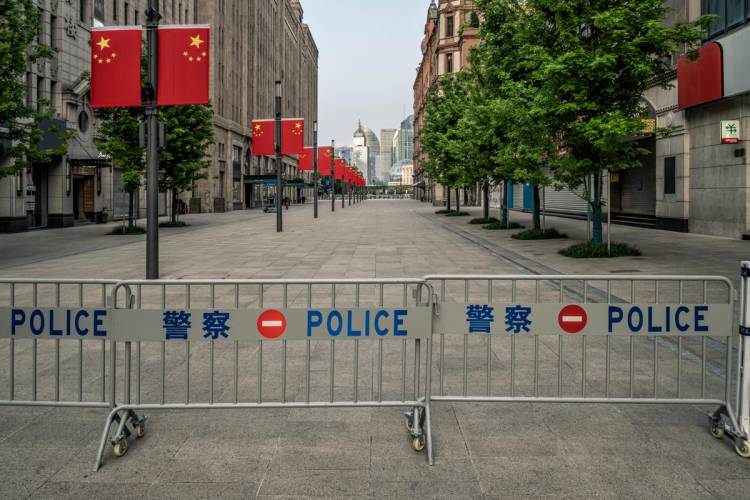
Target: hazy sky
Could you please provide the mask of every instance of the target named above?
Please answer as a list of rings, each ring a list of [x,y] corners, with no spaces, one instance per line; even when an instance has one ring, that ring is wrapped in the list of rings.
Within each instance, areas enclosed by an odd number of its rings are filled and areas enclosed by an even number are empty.
[[[412,113],[413,101],[413,86],[417,66],[421,59],[420,45],[430,0],[301,0],[305,22],[309,25],[319,50],[319,141],[324,144],[335,138],[337,145],[350,144],[359,119],[380,137],[380,128],[396,128],[405,117]]]

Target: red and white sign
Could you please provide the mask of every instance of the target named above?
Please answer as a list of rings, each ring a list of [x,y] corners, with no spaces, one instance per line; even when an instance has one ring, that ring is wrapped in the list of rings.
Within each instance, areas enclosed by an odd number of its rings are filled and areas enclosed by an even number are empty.
[[[585,310],[581,306],[575,305],[568,305],[561,310],[558,316],[558,322],[563,331],[570,334],[576,334],[581,332],[586,326],[588,322],[588,316]]]
[[[257,320],[257,329],[260,334],[267,339],[273,340],[282,336],[285,332],[287,323],[284,315],[280,312],[276,310],[267,310],[260,314]]]

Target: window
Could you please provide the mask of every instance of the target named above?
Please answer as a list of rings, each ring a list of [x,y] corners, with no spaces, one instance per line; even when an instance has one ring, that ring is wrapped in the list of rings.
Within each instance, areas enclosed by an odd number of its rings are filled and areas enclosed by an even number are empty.
[[[139,19],[139,13],[136,9],[134,12],[134,24],[137,25],[138,25]]]
[[[40,113],[43,109],[44,91],[44,77],[37,77],[37,86],[36,88],[37,92],[36,99],[36,108]]]
[[[50,107],[52,110],[56,110],[56,98],[58,86],[57,82],[53,80],[53,81],[50,82],[50,95],[49,99],[50,103]]]
[[[79,19],[80,21],[85,23],[87,20],[87,4],[89,0],[79,0]]]
[[[52,49],[55,50],[57,49],[57,17],[53,15],[50,16],[50,21],[49,44]]]
[[[124,23],[125,25],[129,25],[129,6],[128,2],[125,2],[124,5]]]
[[[120,0],[114,0],[113,3],[113,11],[112,9],[113,15],[113,20],[116,21],[118,20],[118,1]]]
[[[676,157],[664,157],[664,194],[676,194]]]
[[[446,17],[446,30],[445,35],[446,37],[450,37],[454,36],[454,28],[455,28],[454,24],[455,20],[453,15]]]
[[[734,27],[747,21],[750,14],[750,9],[746,4],[746,0],[702,0],[702,14],[714,14],[718,17],[710,24],[708,31],[709,37],[722,33]]]
[[[446,55],[446,73],[453,73],[453,55],[454,54],[450,53]]]
[[[182,21],[182,3],[180,3],[179,6],[178,10],[177,15],[179,18],[179,22],[181,25]]]

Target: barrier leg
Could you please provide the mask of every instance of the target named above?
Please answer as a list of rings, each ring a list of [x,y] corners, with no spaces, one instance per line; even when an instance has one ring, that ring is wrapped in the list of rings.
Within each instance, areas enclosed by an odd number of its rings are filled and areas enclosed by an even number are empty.
[[[424,430],[426,437],[426,446],[428,462],[429,466],[434,464],[433,450],[432,443],[431,420],[431,410],[429,400],[424,410],[425,412],[425,423]]]

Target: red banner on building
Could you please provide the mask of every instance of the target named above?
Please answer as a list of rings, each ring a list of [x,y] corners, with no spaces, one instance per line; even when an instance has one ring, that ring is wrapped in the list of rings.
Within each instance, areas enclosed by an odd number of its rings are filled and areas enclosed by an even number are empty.
[[[93,28],[91,35],[91,69],[90,102],[92,108],[137,107],[142,105],[141,90],[141,63],[142,31],[140,27]]]
[[[275,143],[274,139],[275,131],[275,124],[274,120],[254,120],[252,123],[252,146],[251,150],[253,156],[271,156],[275,155]]]
[[[289,155],[298,155],[304,152],[304,119],[284,119],[282,122],[282,154]]]
[[[303,153],[299,154],[299,158],[298,167],[299,171],[310,171],[314,170],[314,148],[310,147],[305,147]]]
[[[158,53],[159,57],[158,80],[158,105],[163,106],[199,104],[209,104],[209,42],[210,34],[208,25],[192,26],[161,26],[158,31]]]
[[[345,168],[346,164],[344,158],[336,158],[334,168],[334,180],[344,180]]]

